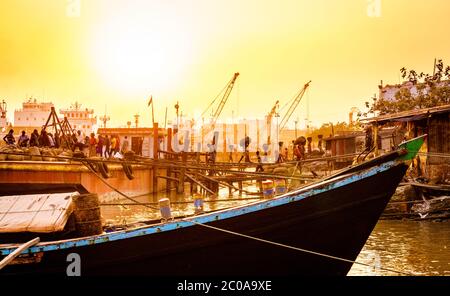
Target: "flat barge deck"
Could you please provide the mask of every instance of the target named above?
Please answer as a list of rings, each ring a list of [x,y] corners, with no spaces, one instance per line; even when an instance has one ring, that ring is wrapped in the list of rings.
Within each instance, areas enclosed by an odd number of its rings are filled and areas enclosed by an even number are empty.
[[[92,172],[84,165],[80,163],[37,161],[0,161],[0,195],[12,195],[42,192],[60,192],[74,189],[81,192],[96,192],[103,202],[114,200],[120,197],[118,193],[114,191],[103,182],[100,181],[98,176]],[[153,179],[154,174],[165,175],[165,168],[153,168],[148,166],[132,165],[134,179],[130,180],[124,171],[123,167],[119,164],[108,164],[109,177],[105,181],[113,187],[131,196],[151,193],[163,190],[166,186],[164,180],[157,181],[157,188],[154,188]]]

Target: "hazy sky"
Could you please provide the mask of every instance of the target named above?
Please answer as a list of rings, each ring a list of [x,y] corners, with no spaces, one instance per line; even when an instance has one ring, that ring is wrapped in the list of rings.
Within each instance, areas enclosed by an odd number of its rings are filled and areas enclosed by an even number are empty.
[[[311,120],[316,125],[327,121],[347,120],[350,108],[354,106],[362,108],[366,99],[377,93],[380,80],[393,84],[399,82],[399,70],[402,66],[431,73],[434,57],[441,58],[450,63],[450,41],[448,37],[450,1],[446,0],[309,0],[80,0],[79,16],[76,0],[0,0],[0,98],[7,101],[9,109],[8,118],[13,119],[13,110],[20,107],[25,98],[31,95],[42,101],[53,101],[58,108],[67,108],[75,99],[102,116],[106,105],[111,119],[110,126],[123,125],[138,112],[146,126],[151,122],[150,109],[146,106],[149,95],[154,96],[156,120],[164,122],[164,107],[168,106],[169,118],[174,116],[174,104],[179,101],[181,111],[191,117],[198,116],[237,71],[241,74],[220,119],[233,116],[247,118],[264,117],[278,98],[282,105],[293,97],[308,80],[312,80],[311,86],[291,121],[297,116],[304,125],[308,100]]]

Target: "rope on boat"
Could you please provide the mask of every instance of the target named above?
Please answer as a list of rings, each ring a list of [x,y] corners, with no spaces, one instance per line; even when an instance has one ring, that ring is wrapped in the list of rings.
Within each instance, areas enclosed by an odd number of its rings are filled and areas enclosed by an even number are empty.
[[[195,170],[210,170],[215,166],[212,164],[197,164],[185,163],[177,161],[173,161],[165,160],[161,159],[157,160],[149,158],[140,157],[139,156],[140,160],[127,160],[127,164],[133,164],[154,167],[159,167],[176,169],[183,168]],[[227,173],[238,175],[246,175],[257,176],[263,178],[276,178],[285,179],[304,180],[304,178],[298,177],[292,177],[279,174],[270,174],[262,172],[240,171],[228,169],[221,169],[222,172]],[[123,165],[124,161],[122,160],[100,159],[81,158],[77,157],[56,156],[41,155],[37,157],[45,157],[52,158],[65,161],[69,160],[78,162],[101,163],[111,163]],[[25,153],[12,152],[0,151],[0,154],[14,155],[25,156],[32,156]],[[268,165],[274,165],[273,163]],[[50,165],[52,163],[49,161]]]
[[[211,202],[211,203],[236,201],[259,200],[264,199],[264,197],[255,197],[253,198],[242,198],[226,199],[208,200],[204,200],[202,201],[206,203]],[[130,206],[137,205],[135,206],[144,205],[156,205],[159,203],[155,202],[147,202],[143,203],[141,202],[140,204],[130,203],[101,203],[100,206]],[[172,201],[169,203],[174,204],[192,204],[192,201],[182,201],[174,202]]]
[[[411,276],[415,274],[413,274],[388,268],[378,267],[377,266],[364,263],[347,259],[325,254],[297,247],[292,246],[263,239],[228,230],[197,222],[189,219],[184,218],[180,218],[181,221],[192,223],[196,225],[211,229],[246,238],[269,244],[270,244],[298,251],[332,259],[345,262],[366,266],[366,267],[377,268],[381,270],[388,271],[396,273]],[[88,164],[85,164],[91,171],[109,187],[128,199],[132,201],[142,205],[150,208],[159,210],[159,209],[150,205],[137,201],[116,189],[111,185],[106,182],[101,176],[90,168]]]
[[[227,170],[222,167],[255,167],[260,165],[267,166],[276,166],[282,164],[288,164],[293,166],[298,163],[304,163],[320,161],[329,161],[337,159],[347,158],[357,156],[359,153],[350,153],[341,155],[312,158],[307,158],[299,161],[295,160],[286,161],[281,163],[274,162],[260,163],[256,162],[238,163],[221,162],[209,163],[200,163],[188,161],[183,165],[183,161],[168,159],[156,159],[143,156],[135,155],[135,160],[129,162],[139,164],[145,164],[158,162],[160,164],[171,164],[176,163],[178,168],[179,164],[194,168],[209,169],[213,168]],[[63,156],[55,155],[33,155],[23,152],[0,151],[0,154],[45,157],[57,159],[79,161],[86,160],[94,162],[119,163],[120,165],[123,161],[120,159],[92,159],[84,157]],[[238,172],[237,170],[232,172]]]
[[[396,270],[388,268],[380,267],[364,263],[343,258],[326,254],[305,249],[288,245],[267,240],[251,236],[220,228],[190,220],[186,219],[182,219],[182,220],[191,222],[197,225],[201,226],[215,230],[242,237],[277,246],[290,249],[301,252],[328,258],[336,260],[364,266],[382,270],[410,276],[416,275],[411,273]]]
[[[103,177],[96,172],[90,167],[88,163],[84,162],[82,162],[88,169],[108,187],[127,199],[132,201],[143,206],[156,210],[160,210],[158,209],[160,208],[154,207],[148,204],[142,203],[130,197],[124,193],[120,191],[116,188],[104,180]]]
[[[441,158],[450,158],[450,154],[446,153],[430,152],[426,152],[414,151],[418,154],[422,156],[432,157]]]

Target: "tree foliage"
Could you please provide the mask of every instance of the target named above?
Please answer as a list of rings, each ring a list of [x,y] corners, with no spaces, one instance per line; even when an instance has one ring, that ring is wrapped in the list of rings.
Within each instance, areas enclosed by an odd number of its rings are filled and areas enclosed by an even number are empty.
[[[417,93],[411,93],[410,89],[402,86],[395,95],[395,99],[391,100],[383,98],[374,98],[371,103],[366,102],[367,112],[358,114],[360,116],[368,116],[368,114],[381,115],[416,109],[427,108],[442,105],[450,104],[450,66],[445,66],[441,59],[436,63],[434,75],[427,74],[423,72],[419,73],[414,70],[409,70],[404,67],[400,69],[401,76],[407,83],[408,81],[414,85]]]

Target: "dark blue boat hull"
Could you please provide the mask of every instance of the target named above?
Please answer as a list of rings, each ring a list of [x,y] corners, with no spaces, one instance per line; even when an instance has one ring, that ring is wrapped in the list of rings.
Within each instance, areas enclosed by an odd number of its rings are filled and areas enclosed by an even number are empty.
[[[141,275],[164,276],[227,276],[342,275],[346,275],[353,264],[345,262],[269,244],[196,225],[190,227],[80,247],[45,252],[40,263],[7,266],[0,274],[54,274],[65,275],[68,264],[67,257],[69,253],[78,253],[81,258],[81,275]],[[407,169],[406,164],[400,163],[386,170],[338,188],[331,189],[297,201],[209,223],[210,225],[267,240],[355,261],[362,248]]]

